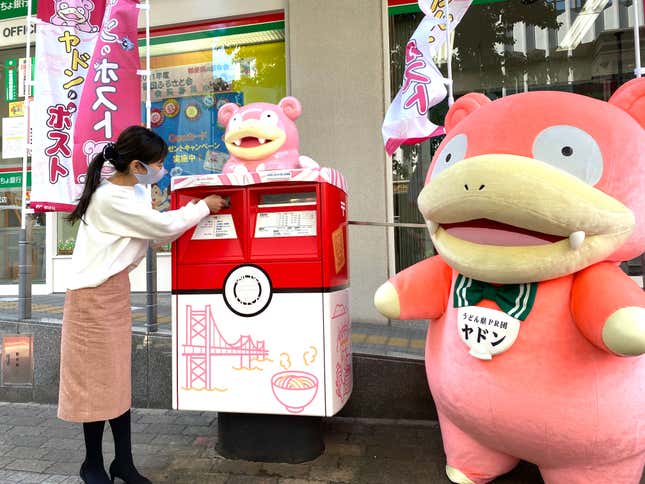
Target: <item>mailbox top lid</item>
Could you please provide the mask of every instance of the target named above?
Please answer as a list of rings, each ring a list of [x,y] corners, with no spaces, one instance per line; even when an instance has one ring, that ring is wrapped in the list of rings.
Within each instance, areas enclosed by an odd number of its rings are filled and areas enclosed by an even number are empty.
[[[212,186],[245,186],[264,183],[292,181],[294,182],[313,181],[330,184],[348,193],[347,181],[340,172],[332,168],[320,167],[321,168],[299,169],[271,170],[256,172],[220,174],[212,174],[177,176],[171,178],[171,191],[195,187]]]

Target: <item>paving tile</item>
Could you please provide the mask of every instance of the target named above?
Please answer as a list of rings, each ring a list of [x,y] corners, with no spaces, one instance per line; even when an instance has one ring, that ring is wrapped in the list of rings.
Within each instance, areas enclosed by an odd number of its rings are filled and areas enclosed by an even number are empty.
[[[43,457],[47,453],[47,449],[30,447],[19,446],[15,446],[5,453],[3,457],[11,457],[25,459],[39,459]]]
[[[31,459],[15,459],[6,465],[4,469],[11,470],[22,471],[41,472],[51,466],[54,462],[41,460]]]
[[[71,476],[77,476],[80,470],[81,462],[56,462],[46,469],[45,472],[50,473]]]

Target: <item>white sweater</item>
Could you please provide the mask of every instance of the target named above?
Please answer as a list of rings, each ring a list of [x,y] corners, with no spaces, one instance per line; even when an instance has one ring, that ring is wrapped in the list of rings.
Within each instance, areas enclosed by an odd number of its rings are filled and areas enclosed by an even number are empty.
[[[175,211],[160,212],[152,208],[150,197],[146,188],[138,184],[133,187],[119,186],[104,180],[93,195],[88,208],[79,226],[75,247],[72,258],[72,271],[68,279],[68,290],[98,286],[109,278],[127,268],[132,269],[144,258],[150,240],[165,243],[172,241],[209,214],[210,210],[204,201],[187,205]]]

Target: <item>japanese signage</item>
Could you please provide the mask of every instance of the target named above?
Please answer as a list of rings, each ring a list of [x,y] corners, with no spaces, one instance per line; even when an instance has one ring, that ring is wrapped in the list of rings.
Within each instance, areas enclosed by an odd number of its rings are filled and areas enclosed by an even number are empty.
[[[28,4],[27,0],[0,0],[0,19],[7,19],[19,17],[23,17],[27,16]],[[32,0],[32,11],[35,12],[37,0]]]
[[[2,119],[2,159],[19,158],[23,158],[25,147],[25,130],[26,130],[24,117],[10,117]]]
[[[42,24],[36,33],[36,76],[39,81],[36,87],[36,93],[32,116],[33,125],[38,126],[34,133],[32,163],[34,181],[31,206],[34,210],[64,211],[73,210],[75,200],[80,192],[74,184],[72,177],[72,137],[79,106],[79,100],[87,73],[91,56],[97,37],[95,33],[76,32],[73,28],[61,27],[49,24]]]
[[[5,61],[5,98],[6,102],[13,102],[25,97],[25,83],[27,72],[27,59],[25,58],[18,59],[10,58]],[[31,75],[32,81],[34,78],[34,62],[35,58],[32,58]],[[30,96],[33,96],[33,86],[30,89]]]
[[[493,356],[508,350],[516,340],[520,329],[520,321],[503,312],[488,308],[476,306],[466,306],[458,309],[458,316],[457,325],[460,338],[470,349],[469,354],[479,359],[490,360]]]
[[[383,136],[387,153],[392,155],[401,144],[409,144],[421,142],[431,137],[444,133],[443,128],[433,124],[428,118],[428,110],[446,97],[446,89],[443,76],[432,60],[439,48],[446,42],[446,29],[454,30],[473,0],[419,0],[419,5],[425,16],[407,44],[405,55],[406,64],[404,74],[403,85],[388,110],[382,128]],[[446,1],[448,1],[449,21],[445,20],[446,10]]]
[[[309,211],[266,212],[257,214],[257,219],[255,233],[255,238],[288,237],[311,236],[316,236],[316,210]]]
[[[227,239],[236,239],[237,236],[232,214],[219,214],[215,215],[211,215],[203,219],[197,226],[191,238],[193,240]]]
[[[233,67],[228,63],[200,63],[152,70],[150,86],[151,90],[151,100],[158,101],[166,98],[212,94],[219,92],[230,91],[232,85],[226,79],[230,77],[228,73]],[[145,95],[146,84],[142,82],[142,95]]]
[[[152,103],[151,114],[152,129],[168,143],[169,153],[163,165],[169,173],[152,189],[153,206],[162,210],[169,208],[170,177],[182,175],[195,175],[209,173],[219,173],[228,157],[228,152],[222,140],[224,129],[217,124],[217,109],[228,102],[243,104],[243,93],[227,92],[208,95],[170,98]]]
[[[25,98],[25,82],[27,75],[27,58],[20,58],[18,64],[18,98]],[[31,68],[30,72],[32,81],[34,80],[35,66],[35,57],[31,57]],[[30,97],[33,96],[33,86],[29,88],[29,93]]]
[[[74,154],[73,158],[74,180],[76,184],[84,184],[87,167],[96,153],[102,150],[107,142],[115,141],[122,130],[131,125],[137,125],[141,123],[140,99],[139,94],[141,81],[137,73],[139,66],[139,55],[136,46],[137,38],[138,0],[107,0],[106,8],[101,34],[95,47],[79,107],[77,127],[74,133]]]
[[[5,98],[6,102],[12,102],[18,100],[18,60],[14,58],[10,58],[5,61],[4,65],[5,71]]]
[[[0,190],[14,188],[22,188],[22,171],[11,171],[9,172],[0,172]],[[27,181],[28,187],[31,183],[31,172],[28,172]]]
[[[41,129],[35,130],[32,164],[34,179],[31,207],[38,211],[71,211],[81,191],[89,162],[107,141],[115,139],[119,132],[128,125],[140,123],[139,101],[132,93],[139,93],[138,54],[131,39],[136,39],[136,25],[138,12],[135,0],[83,0],[83,6],[75,7],[78,11],[73,22],[56,10],[58,3],[41,1],[37,15],[46,22],[38,27],[36,47],[37,92],[33,120]],[[95,21],[96,17],[102,20],[101,30]]]

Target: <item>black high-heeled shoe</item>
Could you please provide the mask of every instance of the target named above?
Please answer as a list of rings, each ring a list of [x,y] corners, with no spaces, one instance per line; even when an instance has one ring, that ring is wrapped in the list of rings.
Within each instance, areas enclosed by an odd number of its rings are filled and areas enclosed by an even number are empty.
[[[126,465],[121,465],[114,459],[109,468],[109,473],[111,482],[114,483],[117,477],[122,480],[127,484],[153,484],[150,480],[140,474],[135,467],[133,463],[130,463]]]
[[[88,468],[86,462],[82,462],[79,474],[80,477],[85,484],[110,484],[112,482],[105,471],[102,466],[99,468]]]

